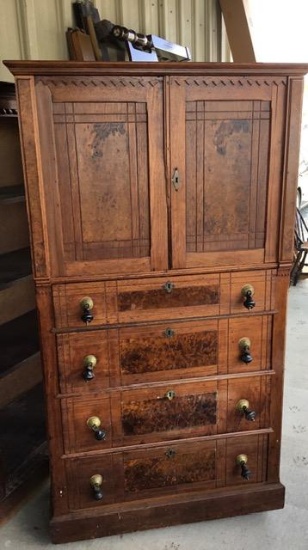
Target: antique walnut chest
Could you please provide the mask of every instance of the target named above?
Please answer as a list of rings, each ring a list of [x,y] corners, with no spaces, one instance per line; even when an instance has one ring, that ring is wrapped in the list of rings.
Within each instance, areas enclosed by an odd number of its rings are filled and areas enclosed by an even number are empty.
[[[284,488],[279,479],[286,302],[292,253],[303,81],[308,66],[262,64],[132,63],[8,62],[17,84],[22,149],[45,382],[51,471],[52,541],[61,542],[279,508],[284,505]]]

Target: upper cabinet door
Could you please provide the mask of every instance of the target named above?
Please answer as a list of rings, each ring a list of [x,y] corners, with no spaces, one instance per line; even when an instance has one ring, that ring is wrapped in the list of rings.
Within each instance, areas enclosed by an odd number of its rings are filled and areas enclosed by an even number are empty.
[[[277,230],[279,226],[279,212],[282,190],[282,171],[284,119],[286,90],[286,79],[257,77],[175,77],[170,78],[170,153],[172,257],[172,267],[243,266],[277,261],[279,236]]]
[[[116,273],[125,274],[164,269],[167,267],[167,222],[163,144],[163,78],[129,77],[65,77],[43,77],[37,80],[36,87],[42,176],[47,219],[51,270],[53,276],[90,276]]]

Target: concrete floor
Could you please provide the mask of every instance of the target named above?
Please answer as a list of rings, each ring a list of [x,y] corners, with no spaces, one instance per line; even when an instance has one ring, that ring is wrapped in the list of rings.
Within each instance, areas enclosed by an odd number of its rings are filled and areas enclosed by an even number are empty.
[[[49,505],[48,484],[44,485],[28,503],[24,505],[14,517],[0,528],[0,550],[30,550],[55,548],[69,550],[227,550],[308,550],[308,278],[302,277],[296,287],[291,287],[289,292],[284,409],[281,470],[281,481],[286,485],[286,504],[284,509],[276,511],[174,527],[54,546],[50,541],[48,531],[48,521]]]

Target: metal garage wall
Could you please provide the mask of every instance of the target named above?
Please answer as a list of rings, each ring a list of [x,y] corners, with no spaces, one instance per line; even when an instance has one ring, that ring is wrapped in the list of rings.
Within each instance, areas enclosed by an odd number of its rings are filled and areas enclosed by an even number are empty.
[[[221,18],[218,0],[97,0],[93,2],[99,10],[101,19],[109,19],[112,23],[122,24],[139,32],[147,34],[156,34],[167,39],[190,47],[194,61],[215,61],[221,59]],[[74,24],[72,13],[72,0],[0,0],[1,13],[0,24],[0,51],[1,59],[68,59],[65,34],[66,29]],[[0,80],[14,80],[2,64],[0,70]]]

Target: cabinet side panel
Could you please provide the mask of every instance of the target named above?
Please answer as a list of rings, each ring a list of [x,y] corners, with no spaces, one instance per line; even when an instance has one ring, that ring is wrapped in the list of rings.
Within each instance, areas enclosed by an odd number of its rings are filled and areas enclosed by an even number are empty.
[[[38,136],[37,117],[35,97],[34,82],[33,78],[26,78],[19,77],[17,80],[17,92],[20,130],[22,154],[26,193],[28,218],[31,230],[31,240],[33,271],[34,278],[43,278],[48,276],[49,272],[49,255],[45,221],[46,219],[42,197],[42,190],[41,186],[42,178],[40,158],[37,150]]]

